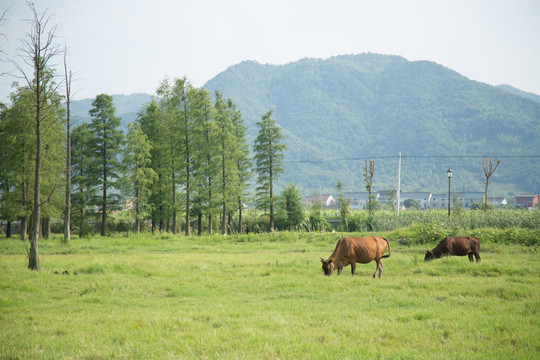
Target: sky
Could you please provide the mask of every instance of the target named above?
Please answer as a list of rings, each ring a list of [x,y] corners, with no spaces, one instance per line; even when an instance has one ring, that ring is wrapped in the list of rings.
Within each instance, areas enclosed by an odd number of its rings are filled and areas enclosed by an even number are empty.
[[[57,24],[56,41],[68,49],[67,63],[74,75],[74,100],[93,98],[100,93],[111,94],[154,93],[163,78],[187,77],[193,85],[199,87],[229,67],[246,60],[254,60],[263,64],[286,64],[305,58],[326,58],[345,54],[376,53],[402,56],[410,61],[423,60],[432,61],[456,71],[470,79],[492,85],[507,84],[524,91],[540,95],[540,0],[253,0],[33,0],[37,10],[52,16],[48,24]],[[0,73],[18,74],[8,59],[20,63],[20,40],[29,33],[32,13],[23,0],[0,0],[0,7],[7,10],[0,28]],[[8,102],[14,76],[2,75],[0,79],[0,101]],[[55,61],[61,71],[62,56]]]

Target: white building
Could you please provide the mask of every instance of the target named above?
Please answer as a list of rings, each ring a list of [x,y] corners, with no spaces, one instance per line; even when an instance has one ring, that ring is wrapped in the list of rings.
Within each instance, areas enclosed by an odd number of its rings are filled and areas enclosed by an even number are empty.
[[[351,210],[352,209],[365,209],[366,205],[368,201],[368,192],[354,192],[350,193],[344,193],[343,196],[344,199],[348,199],[350,201],[349,205]],[[373,201],[374,200],[379,200],[380,196],[378,192],[372,192]]]

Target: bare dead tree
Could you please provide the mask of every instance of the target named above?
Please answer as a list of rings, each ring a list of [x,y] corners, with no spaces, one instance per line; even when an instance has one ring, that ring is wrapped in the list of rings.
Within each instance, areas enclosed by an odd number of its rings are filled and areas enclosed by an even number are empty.
[[[0,25],[2,25],[7,19],[6,20],[6,15],[11,6],[6,9],[2,8],[0,8]],[[0,37],[7,39],[6,35],[4,33],[0,32]],[[0,54],[5,54],[5,53],[1,48],[0,50]],[[2,72],[0,75],[3,74]]]
[[[28,87],[32,92],[35,111],[34,127],[36,140],[34,187],[32,222],[32,228],[30,236],[30,249],[28,253],[28,268],[32,270],[40,270],[38,250],[38,244],[40,232],[41,215],[40,211],[43,204],[40,197],[41,187],[41,172],[43,117],[49,102],[56,93],[57,88],[54,84],[50,70],[51,60],[62,51],[55,43],[57,25],[50,25],[51,16],[47,15],[48,12],[38,13],[33,2],[27,2],[27,6],[31,9],[33,18],[27,21],[31,24],[31,29],[21,41],[20,58],[31,70],[25,70],[22,64],[12,60],[11,62],[17,69],[19,73],[19,78],[24,79]]]
[[[65,88],[66,110],[66,173],[65,196],[64,223],[64,241],[70,242],[71,212],[71,132],[70,105],[71,101],[72,75],[71,69],[68,72],[67,61],[67,49],[65,46],[64,51],[64,66]]]
[[[7,8],[1,8],[0,6],[0,26],[4,24],[7,20],[6,16],[11,6]],[[6,36],[3,32],[0,32],[0,38],[7,41],[8,40]],[[9,72],[7,71],[0,70],[0,77],[9,74]],[[0,47],[0,55],[6,55],[6,52],[2,49],[5,47],[1,46]],[[2,58],[0,58],[0,62],[6,62],[6,59]]]
[[[485,183],[484,206],[484,211],[486,211],[488,207],[488,191],[489,179],[493,174],[501,162],[501,160],[498,160],[494,168],[493,165],[492,159],[488,158],[489,159],[484,159],[482,160],[483,164],[483,169],[486,180]]]
[[[374,205],[373,203],[372,192],[372,188],[374,172],[374,160],[369,159],[371,160],[365,160],[364,176],[364,180],[366,183],[366,189],[368,193],[368,197],[367,208],[369,211],[373,210]]]

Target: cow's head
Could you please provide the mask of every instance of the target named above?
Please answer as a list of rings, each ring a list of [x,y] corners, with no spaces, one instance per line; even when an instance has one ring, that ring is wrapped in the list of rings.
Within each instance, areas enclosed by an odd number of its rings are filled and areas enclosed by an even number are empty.
[[[426,255],[425,256],[424,261],[428,261],[436,258],[432,251],[427,251]]]
[[[325,260],[321,258],[322,266],[323,271],[326,276],[330,276],[332,273],[334,268],[334,264],[333,264],[331,259]]]

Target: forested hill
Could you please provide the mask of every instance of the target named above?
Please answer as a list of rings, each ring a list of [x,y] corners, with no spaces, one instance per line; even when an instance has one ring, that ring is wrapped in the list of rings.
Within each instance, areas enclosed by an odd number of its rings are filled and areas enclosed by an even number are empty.
[[[395,189],[397,184],[397,156],[400,151],[403,155],[401,188],[405,191],[446,192],[448,184],[446,169],[453,168],[452,188],[457,191],[483,191],[482,157],[491,156],[495,162],[497,155],[540,155],[540,96],[523,92],[506,85],[496,87],[469,80],[456,72],[432,62],[422,61],[411,62],[399,56],[363,54],[339,56],[325,60],[307,59],[285,65],[263,65],[249,60],[233,66],[203,85],[210,91],[217,89],[237,104],[248,127],[249,140],[253,141],[257,131],[256,122],[270,109],[274,110],[274,117],[282,128],[288,148],[286,155],[286,171],[279,182],[280,187],[291,181],[299,186],[303,194],[333,192],[338,179],[344,184],[345,191],[365,191],[363,176],[364,159],[375,159],[374,190]],[[490,195],[506,196],[519,193],[540,193],[540,157],[501,157],[502,163],[491,178]],[[146,94],[113,95],[116,112],[125,128],[152,98]],[[76,121],[89,121],[89,111],[93,98],[72,102],[72,114]]]
[[[538,95],[520,90],[513,87],[509,85],[503,85],[498,85],[497,88],[501,89],[506,91],[520,96],[525,97],[540,103],[540,95]]]
[[[483,191],[482,156],[492,156],[494,161],[501,155],[540,155],[540,103],[503,89],[470,80],[454,71],[432,62],[424,61],[411,62],[401,57],[375,54],[333,56],[327,60],[307,59],[285,65],[263,65],[249,60],[231,67],[206,83],[204,87],[212,92],[216,89],[235,102],[242,113],[251,139],[256,135],[256,122],[270,109],[274,110],[274,117],[282,128],[288,146],[286,171],[280,183],[292,182],[300,186],[303,193],[333,190],[338,180],[342,180],[346,191],[363,191],[365,185],[363,178],[364,159],[375,159],[374,189],[395,189],[397,180],[397,156],[400,151],[403,155],[401,188],[406,191],[447,191],[446,169],[453,168],[452,188],[458,191]],[[502,163],[491,178],[490,195],[508,195],[520,193],[540,193],[540,159],[532,157],[501,157]]]

